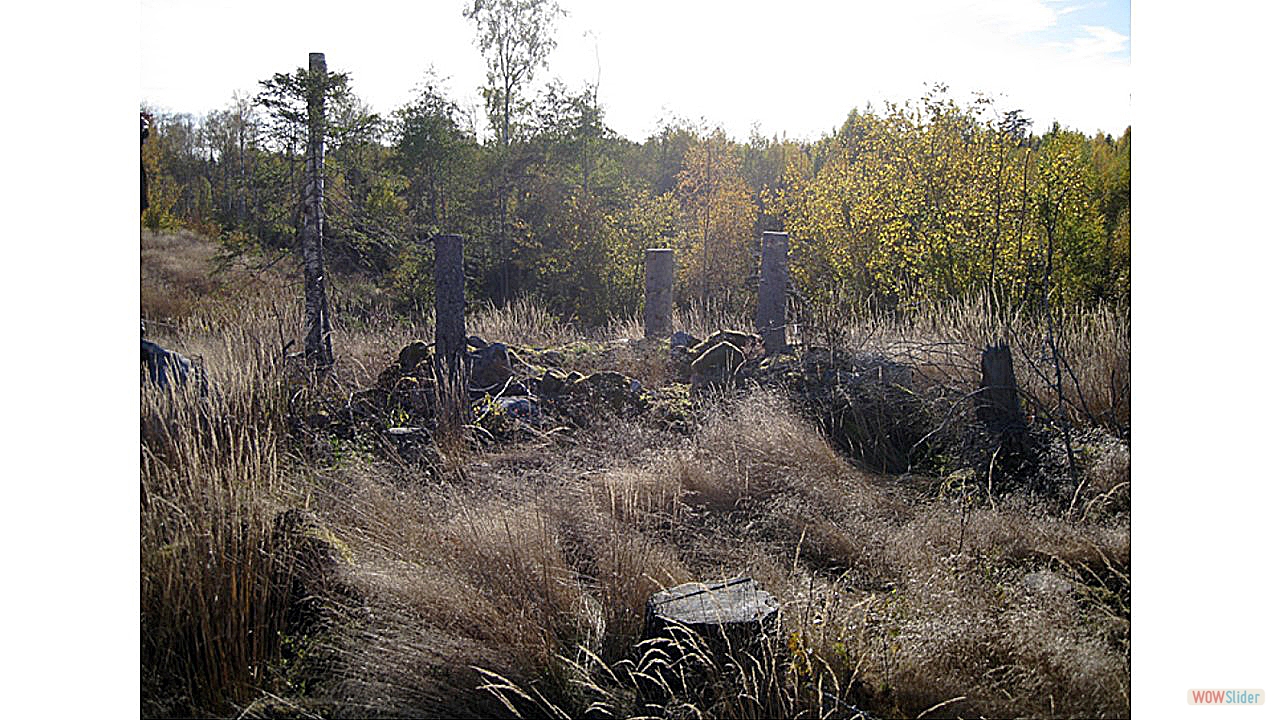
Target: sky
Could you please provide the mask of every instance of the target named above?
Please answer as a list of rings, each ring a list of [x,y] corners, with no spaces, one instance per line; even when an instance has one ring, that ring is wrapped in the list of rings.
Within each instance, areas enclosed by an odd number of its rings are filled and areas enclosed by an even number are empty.
[[[966,102],[975,91],[994,97],[997,110],[1022,109],[1040,131],[1055,121],[1086,132],[1121,133],[1130,123],[1130,2],[1079,0],[918,0],[772,3],[651,0],[642,4],[559,0],[566,13],[554,30],[558,46],[533,81],[538,88],[557,78],[573,89],[597,82],[607,125],[633,140],[642,141],[671,116],[720,127],[741,140],[753,132],[810,140],[840,125],[851,110],[920,98],[933,83],[946,83],[957,100]],[[200,114],[227,106],[234,94],[253,95],[262,79],[306,65],[308,52],[325,52],[329,70],[349,72],[355,92],[377,111],[386,114],[408,102],[430,68],[441,78],[450,98],[481,116],[479,88],[485,83],[485,60],[475,44],[475,28],[462,16],[463,0],[368,0],[358,3],[332,1],[144,0],[141,4],[141,102],[160,110]]]

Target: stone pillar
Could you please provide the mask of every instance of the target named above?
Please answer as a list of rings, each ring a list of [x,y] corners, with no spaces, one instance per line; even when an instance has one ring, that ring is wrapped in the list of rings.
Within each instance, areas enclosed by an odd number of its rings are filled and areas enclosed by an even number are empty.
[[[454,377],[462,366],[462,360],[466,345],[464,283],[463,242],[462,236],[455,234],[442,234],[435,237],[435,333],[436,355],[443,368],[447,368]]]
[[[786,350],[786,308],[789,279],[788,260],[789,240],[786,232],[764,232],[761,241],[761,261],[758,291],[757,330],[765,345],[766,354],[774,354]]]
[[[645,251],[645,290],[644,323],[645,339],[668,339],[672,331],[673,265],[674,253],[673,249],[651,248]]]
[[[328,80],[324,53],[310,53],[307,85],[308,117],[308,139],[306,156],[303,198],[303,228],[301,242],[304,270],[304,285],[306,320],[305,357],[323,368],[332,365],[331,324],[327,299],[323,248],[324,226],[324,144],[325,126],[324,91]]]

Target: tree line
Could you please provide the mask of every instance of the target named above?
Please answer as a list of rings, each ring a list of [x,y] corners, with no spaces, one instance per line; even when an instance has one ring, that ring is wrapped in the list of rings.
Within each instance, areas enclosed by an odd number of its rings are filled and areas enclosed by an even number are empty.
[[[319,82],[327,96],[326,251],[331,266],[376,278],[405,309],[427,306],[431,295],[431,236],[444,231],[466,236],[468,295],[501,303],[519,295],[535,295],[559,312],[587,324],[634,312],[643,302],[643,249],[668,246],[677,250],[677,302],[685,306],[750,304],[762,230],[785,230],[790,234],[796,299],[813,307],[902,311],[933,300],[985,291],[1028,305],[1126,302],[1129,294],[1130,130],[1117,137],[1054,127],[1039,135],[1019,110],[999,112],[987,98],[960,103],[939,85],[911,103],[854,109],[839,128],[817,139],[798,141],[752,133],[745,141],[682,119],[669,119],[641,143],[611,130],[593,85],[573,89],[555,80],[534,91],[531,80],[549,47],[517,48],[509,25],[487,21],[477,3],[478,44],[491,62],[485,101],[487,135],[429,72],[411,102],[383,116],[359,99],[351,76],[337,71],[318,79],[303,68],[264,79],[256,96],[235,96],[224,109],[201,116],[155,113],[152,134],[142,150],[152,198],[142,225],[155,229],[186,227],[217,237],[235,252],[294,249],[300,233],[307,90]],[[544,35],[555,14],[534,20]]]

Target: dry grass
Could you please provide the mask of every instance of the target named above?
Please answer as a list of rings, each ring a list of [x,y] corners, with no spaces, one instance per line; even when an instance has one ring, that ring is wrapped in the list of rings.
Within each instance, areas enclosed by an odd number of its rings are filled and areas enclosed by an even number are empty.
[[[781,398],[762,392],[712,403],[687,439],[614,418],[569,435],[542,436],[468,455],[446,468],[406,467],[366,437],[341,440],[290,423],[316,402],[363,388],[409,339],[429,338],[430,323],[370,315],[334,327],[339,366],[320,384],[301,383],[281,350],[301,325],[298,306],[278,300],[290,282],[282,275],[247,299],[205,294],[155,339],[203,360],[214,386],[209,395],[143,393],[142,619],[145,714],[262,714],[271,695],[325,716],[481,717],[498,715],[623,717],[638,713],[637,686],[659,658],[685,654],[704,667],[701,684],[671,685],[658,695],[671,714],[717,717],[851,717],[855,707],[892,717],[1117,717],[1129,714],[1129,523],[1125,504],[1100,500],[1070,520],[1026,496],[989,497],[974,478],[888,477],[858,471]],[[692,645],[637,648],[645,600],[663,586],[752,575],[782,602],[780,635],[726,668]],[[350,556],[335,571],[344,590],[322,597],[330,623],[320,635],[291,636],[283,594],[295,570],[271,532],[281,509],[307,507]],[[932,368],[944,382],[967,382],[972,349],[1006,329],[982,324],[971,309],[925,322],[865,324],[847,334],[849,345],[876,347]],[[1082,381],[1081,415],[1107,413],[1097,381],[1122,363],[1127,387],[1127,315],[1102,315],[1063,326],[1062,348]],[[469,317],[469,331],[491,340],[543,346],[562,344],[576,332],[525,301]],[[1083,459],[1092,499],[1128,493],[1128,446],[1103,436]],[[702,336],[744,318],[686,317],[676,323]],[[1126,336],[1117,349],[1089,349],[1089,332]],[[605,331],[632,337],[634,318]]]
[[[141,308],[144,317],[157,321],[167,322],[186,317],[202,299],[214,293],[219,287],[212,275],[216,246],[187,231],[175,233],[160,233],[144,230],[141,237]]]
[[[797,336],[804,340],[841,346],[858,351],[879,352],[896,361],[907,363],[936,380],[958,388],[975,388],[979,379],[979,359],[983,348],[999,341],[1008,342],[1013,351],[1015,368],[1026,411],[1038,416],[1056,416],[1059,398],[1052,347],[1056,345],[1061,364],[1062,394],[1066,419],[1078,426],[1103,426],[1115,432],[1127,433],[1130,422],[1130,312],[1127,306],[1104,306],[1060,309],[1053,315],[1053,346],[1049,342],[1049,324],[1042,315],[1005,307],[982,295],[931,306],[902,317],[856,315],[823,318],[825,327],[810,326],[798,328]]]
[[[524,714],[581,716],[591,706],[621,717],[636,711],[634,652],[646,598],[657,590],[683,581],[751,574],[777,595],[784,606],[784,630],[779,640],[726,676],[715,697],[697,695],[701,709],[723,718],[811,714],[820,702],[832,707],[855,705],[885,715],[914,715],[951,699],[935,716],[1114,716],[1128,714],[1127,524],[1072,524],[1022,501],[1008,500],[994,508],[966,505],[971,496],[922,497],[892,481],[855,471],[776,397],[755,394],[720,409],[685,445],[653,447],[601,468],[582,455],[519,451],[471,466],[456,483],[409,491],[367,466],[355,468],[327,514],[357,555],[352,578],[367,603],[333,648],[339,682],[330,698],[351,713],[428,716],[493,713],[499,696]],[[742,702],[743,682],[763,693],[751,712]],[[695,702],[692,688],[673,688],[669,702]],[[469,692],[484,684],[493,697]]]
[[[287,401],[273,356],[254,350],[250,337],[233,333],[200,348],[216,385],[206,397],[193,386],[171,393],[143,386],[141,401],[141,595],[143,676],[152,689],[144,694],[144,711],[151,715],[225,709],[237,698],[266,683],[287,610],[279,586],[289,583],[290,568],[270,551],[275,510],[297,502],[283,473],[279,444]]]

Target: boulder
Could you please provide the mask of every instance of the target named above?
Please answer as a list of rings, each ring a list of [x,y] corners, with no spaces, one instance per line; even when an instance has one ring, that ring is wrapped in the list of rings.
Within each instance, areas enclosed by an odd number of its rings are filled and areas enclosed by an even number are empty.
[[[498,392],[504,383],[514,375],[511,364],[511,359],[506,345],[495,342],[467,355],[470,365],[470,386],[473,391],[484,392]]]
[[[398,362],[387,367],[380,373],[375,382],[375,387],[385,391],[390,391],[395,387],[399,380],[405,373],[401,371],[400,366]]]
[[[728,342],[745,354],[753,345],[758,345],[762,342],[759,335],[729,330],[720,330],[691,348],[692,353],[696,358],[722,342]]]
[[[507,397],[528,396],[532,394],[529,388],[525,383],[513,378],[510,382],[504,383],[499,389],[499,395],[502,397]]]
[[[584,377],[580,376],[569,384],[568,393],[577,400],[585,400],[598,407],[606,407],[616,412],[643,407],[644,403],[642,398],[643,388],[639,382],[614,371],[601,371]]]
[[[694,336],[689,333],[682,331],[677,331],[671,334],[670,344],[672,348],[681,347],[690,348],[697,345],[700,341]]]
[[[145,379],[163,389],[175,384],[181,386],[186,384],[189,378],[194,374],[193,365],[189,359],[176,352],[168,350],[152,342],[141,340],[141,369],[145,371]]]
[[[1056,573],[1046,570],[1030,572],[1024,576],[1021,583],[1026,590],[1033,594],[1053,595],[1066,596],[1072,592],[1073,586],[1071,582]]]
[[[545,350],[538,355],[538,359],[543,365],[562,366],[566,361],[564,353],[556,350]]]
[[[419,363],[430,355],[430,346],[423,341],[417,340],[402,348],[398,356],[399,367],[402,373],[407,373],[412,372]]]
[[[432,442],[431,432],[426,427],[408,426],[386,428],[384,432],[387,439],[397,455],[406,462],[421,464],[429,467],[441,465],[443,461],[438,451]]]
[[[544,397],[554,397],[563,393],[569,382],[569,375],[561,370],[555,369],[547,369],[537,384],[538,394]]]
[[[692,375],[691,382],[694,387],[700,389],[710,385],[727,383],[745,360],[745,355],[739,347],[727,341],[723,341],[706,349],[693,360],[690,367]]]
[[[495,400],[504,413],[513,418],[530,422],[535,422],[541,417],[537,398],[526,396],[519,397],[500,397]]]

